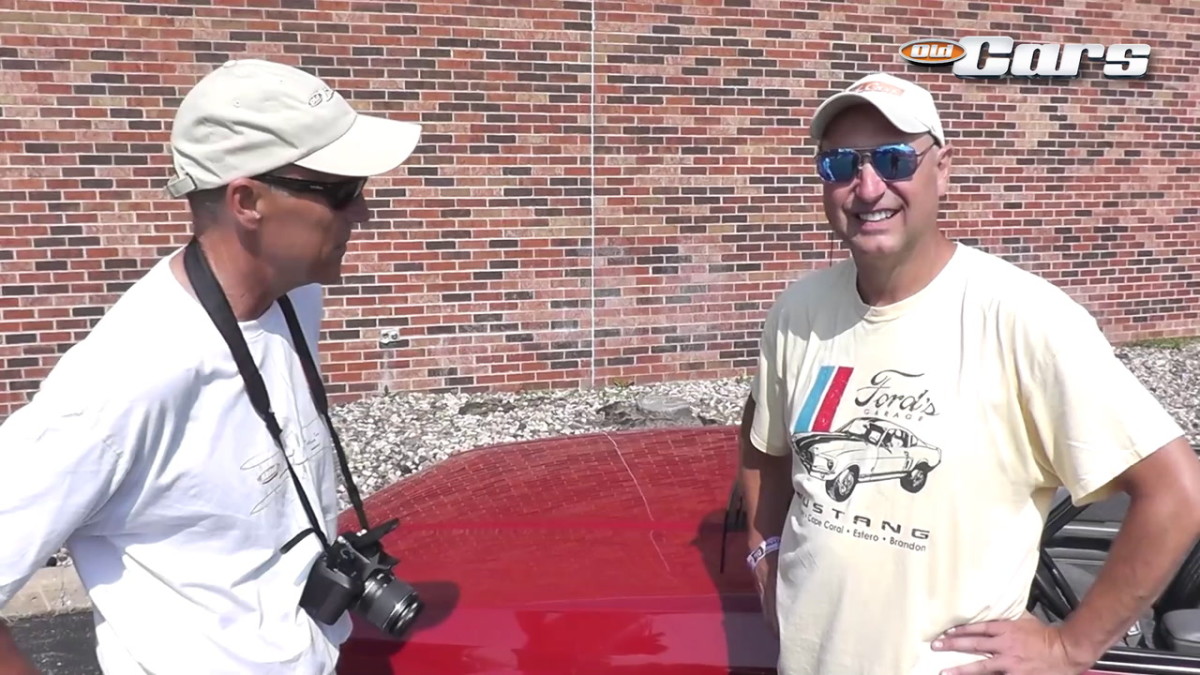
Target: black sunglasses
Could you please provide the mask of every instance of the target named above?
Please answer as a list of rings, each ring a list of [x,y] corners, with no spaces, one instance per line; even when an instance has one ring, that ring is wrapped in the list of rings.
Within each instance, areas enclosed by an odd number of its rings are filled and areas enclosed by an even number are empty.
[[[904,143],[895,143],[868,149],[850,148],[834,148],[818,153],[816,157],[817,170],[823,180],[830,183],[844,183],[854,179],[864,161],[869,161],[878,175],[885,181],[903,181],[912,177],[920,164],[921,158],[935,146],[919,152],[911,145]]]
[[[318,194],[325,198],[333,210],[340,210],[348,206],[362,194],[368,178],[356,178],[333,182],[314,181],[271,174],[263,174],[254,177],[255,180],[287,189],[301,192]]]

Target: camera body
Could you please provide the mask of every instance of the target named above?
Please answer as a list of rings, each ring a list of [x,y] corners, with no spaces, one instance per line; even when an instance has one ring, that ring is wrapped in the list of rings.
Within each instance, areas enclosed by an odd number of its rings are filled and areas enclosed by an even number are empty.
[[[354,612],[385,633],[397,637],[406,632],[424,607],[418,594],[411,585],[393,575],[392,568],[398,561],[383,550],[379,540],[399,523],[393,519],[370,530],[340,535],[314,563],[301,596],[300,605],[318,622],[331,626],[347,609]]]

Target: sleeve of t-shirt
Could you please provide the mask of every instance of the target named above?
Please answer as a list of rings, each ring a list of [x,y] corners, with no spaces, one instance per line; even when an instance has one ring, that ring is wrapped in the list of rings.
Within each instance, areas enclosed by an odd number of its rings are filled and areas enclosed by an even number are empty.
[[[1089,312],[1062,292],[1052,292],[1046,302],[1037,304],[1020,319],[1017,333],[1016,368],[1023,409],[1046,484],[1066,486],[1076,504],[1083,505],[1107,498],[1113,493],[1112,480],[1130,467],[1184,433],[1179,424],[1118,357]]]
[[[6,605],[36,571],[97,513],[117,488],[127,468],[121,452],[94,409],[74,403],[59,395],[39,394],[0,425],[0,528],[6,542],[0,549],[0,607]]]
[[[788,454],[785,390],[782,357],[780,350],[780,318],[783,302],[778,301],[768,313],[760,336],[758,360],[750,391],[755,403],[755,411],[749,436],[752,443],[758,450],[771,455],[782,456]]]

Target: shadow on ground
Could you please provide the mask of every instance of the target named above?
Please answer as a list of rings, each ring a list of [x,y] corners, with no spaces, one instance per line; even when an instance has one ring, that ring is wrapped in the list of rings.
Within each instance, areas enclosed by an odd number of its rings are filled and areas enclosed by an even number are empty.
[[[30,657],[34,665],[42,675],[102,675],[95,656],[93,619],[90,611],[53,615],[13,620],[10,627],[21,651]]]

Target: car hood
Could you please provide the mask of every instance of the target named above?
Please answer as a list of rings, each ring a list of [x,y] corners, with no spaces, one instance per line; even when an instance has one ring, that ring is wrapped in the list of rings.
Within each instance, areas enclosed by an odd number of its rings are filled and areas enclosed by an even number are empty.
[[[719,629],[723,613],[737,605],[746,622],[761,621],[752,582],[743,562],[746,551],[744,528],[726,534],[725,519],[737,462],[736,428],[705,427],[586,435],[509,444],[462,452],[371,496],[365,503],[371,525],[396,517],[400,524],[383,540],[386,550],[400,560],[393,572],[416,588],[427,607],[405,639],[410,650],[416,645],[455,645],[479,658],[479,650],[510,655],[535,639],[549,644],[575,636],[609,654],[612,641],[637,640],[651,614],[661,621],[708,614]],[[357,620],[355,650],[371,649],[362,642],[388,640]],[[340,518],[342,530],[356,527],[352,511]],[[466,672],[447,665],[447,672]],[[725,644],[725,633],[713,636]]]

